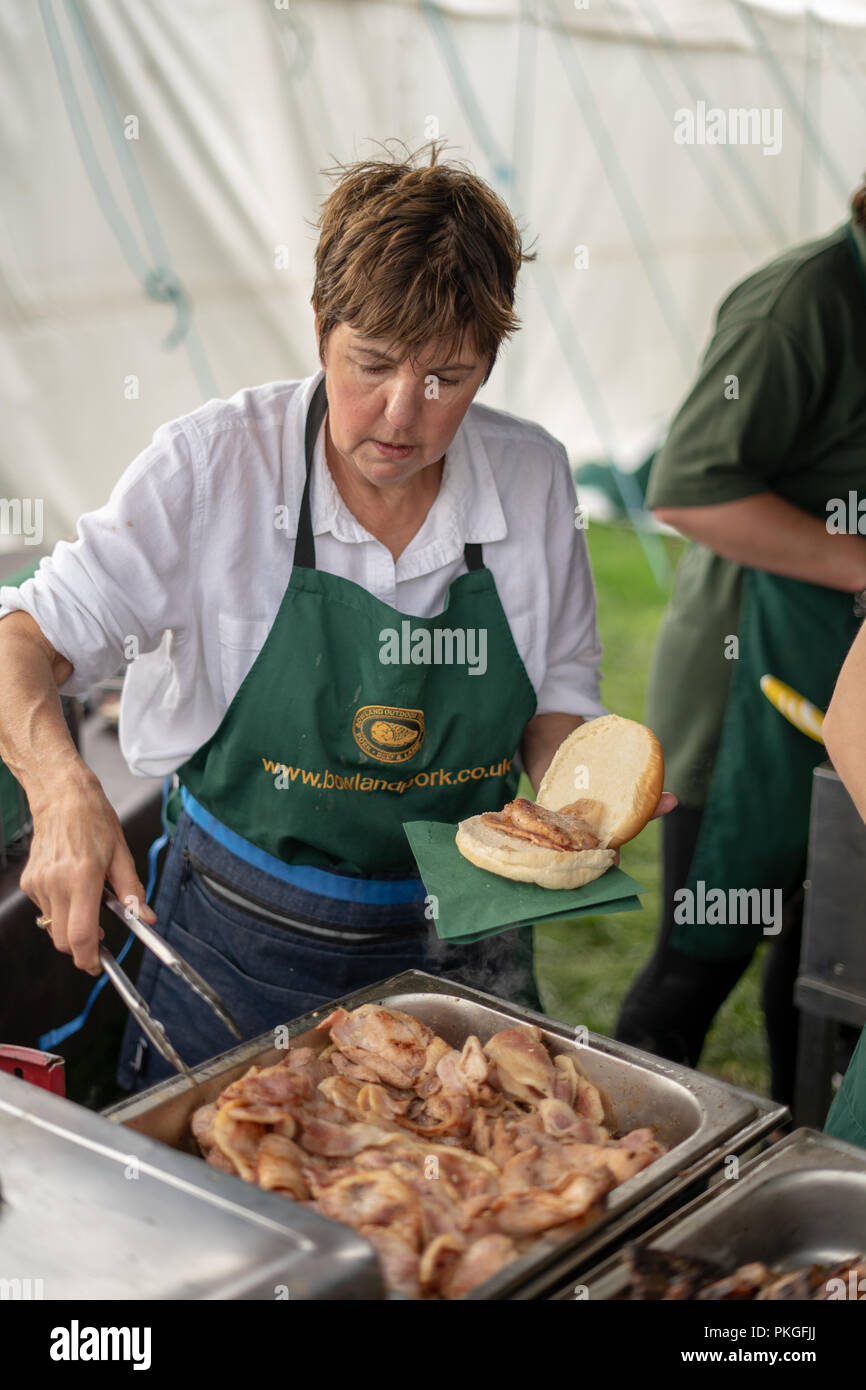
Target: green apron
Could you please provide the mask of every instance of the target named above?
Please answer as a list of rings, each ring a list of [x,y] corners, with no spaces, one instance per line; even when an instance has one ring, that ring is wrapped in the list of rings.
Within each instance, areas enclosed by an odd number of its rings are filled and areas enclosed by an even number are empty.
[[[778,929],[775,910],[804,880],[813,768],[827,757],[824,747],[795,728],[771,705],[760,689],[760,678],[769,672],[824,709],[828,705],[839,671],[859,626],[850,594],[748,568],[744,571],[739,627],[739,647],[699,837],[686,888],[693,898],[681,897],[669,945],[687,954],[707,959],[746,957],[763,939],[772,940]],[[758,896],[733,898],[731,890],[760,890]],[[686,921],[691,912],[704,920]],[[713,900],[710,890],[723,890]]]
[[[423,819],[451,822],[500,806],[515,794],[518,775],[511,762],[537,699],[513,639],[491,572],[484,568],[480,544],[465,546],[468,573],[451,583],[444,612],[435,618],[407,617],[347,579],[317,570],[309,505],[313,447],[327,409],[324,377],[316,388],[308,413],[305,438],[307,473],[290,580],[267,638],[214,735],[178,770],[179,779],[199,804],[223,825],[284,865],[307,865],[360,876],[406,876],[417,872],[403,829],[404,821]]]
[[[830,1108],[825,1125],[825,1132],[835,1137],[866,1148],[866,1029],[864,1029],[846,1072],[841,1086]]]

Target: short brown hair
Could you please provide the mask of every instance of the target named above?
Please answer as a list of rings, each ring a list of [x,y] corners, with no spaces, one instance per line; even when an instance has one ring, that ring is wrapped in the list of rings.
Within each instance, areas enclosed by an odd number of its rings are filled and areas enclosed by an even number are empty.
[[[851,210],[854,220],[863,227],[866,227],[866,182],[864,182],[855,192],[851,200]]]
[[[501,341],[521,326],[513,311],[516,280],[522,261],[535,259],[522,246],[521,235],[505,202],[481,179],[461,165],[438,163],[442,147],[436,141],[413,153],[404,149],[381,160],[366,160],[324,171],[338,182],[321,207],[312,304],[319,320],[320,355],[333,328],[343,321],[365,336],[401,345],[410,356],[433,338],[458,349],[470,332],[480,353],[490,359],[486,379],[492,369]],[[419,166],[418,159],[429,152],[429,163]]]

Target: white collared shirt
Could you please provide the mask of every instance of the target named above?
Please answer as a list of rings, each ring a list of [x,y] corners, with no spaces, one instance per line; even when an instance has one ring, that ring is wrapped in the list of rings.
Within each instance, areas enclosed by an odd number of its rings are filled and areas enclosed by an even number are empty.
[[[176,769],[214,733],[273,625],[290,576],[305,471],[303,443],[306,411],[321,372],[303,381],[275,382],[240,391],[228,400],[212,400],[190,414],[166,423],[120,478],[104,507],[80,517],[76,542],[61,541],[20,589],[0,586],[0,618],[19,608],[31,614],[50,644],[76,668],[59,692],[80,695],[127,664],[119,728],[122,751],[134,773],[156,777]],[[421,528],[395,562],[387,547],[370,535],[346,507],[326,465],[323,426],[314,453],[311,505],[317,567],[352,581],[406,615],[430,618],[443,612],[450,583],[466,570],[462,549],[468,540],[480,543],[542,713],[556,711],[590,718],[606,712],[599,699],[600,644],[596,626],[594,589],[583,531],[575,526],[575,492],[564,447],[539,426],[473,403],[447,451],[440,490]]]

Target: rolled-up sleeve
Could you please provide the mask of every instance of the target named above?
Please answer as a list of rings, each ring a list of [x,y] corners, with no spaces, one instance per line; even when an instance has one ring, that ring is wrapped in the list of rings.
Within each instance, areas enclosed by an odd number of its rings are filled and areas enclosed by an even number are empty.
[[[201,510],[194,445],[177,421],[158,428],[151,445],[138,456],[119,479],[106,505],[79,518],[76,541],[59,541],[50,556],[43,559],[36,574],[17,588],[0,586],[0,619],[19,609],[29,613],[53,647],[71,663],[75,671],[59,689],[65,695],[81,695],[135,657],[157,649],[167,629],[184,631],[195,621],[194,584],[195,558],[198,553]]]
[[[607,713],[600,699],[600,666],[602,650],[597,628],[595,590],[584,529],[576,524],[575,508],[577,500],[566,452],[560,447],[555,458],[548,498],[546,535],[547,539],[549,611],[546,671],[538,695],[537,713],[558,712],[592,718]]]

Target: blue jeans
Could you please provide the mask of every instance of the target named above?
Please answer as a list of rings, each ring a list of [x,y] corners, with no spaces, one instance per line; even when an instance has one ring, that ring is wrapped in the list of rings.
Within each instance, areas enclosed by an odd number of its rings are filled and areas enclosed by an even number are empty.
[[[524,928],[464,946],[441,942],[424,914],[423,884],[416,903],[374,906],[323,897],[278,880],[229,852],[183,812],[177,821],[154,906],[158,919],[156,929],[220,994],[246,1040],[363,987],[412,968],[453,979],[534,1009],[541,1008],[532,966],[532,928]],[[194,1066],[238,1044],[201,998],[146,950],[137,984],[154,1017],[164,1024],[171,1041],[188,1066]],[[125,1090],[138,1091],[177,1073],[158,1053],[130,1017],[123,1039],[117,1080]],[[226,902],[209,888],[194,865],[199,865],[239,893],[298,921],[297,931]],[[315,929],[321,927],[355,932],[348,942],[315,937]],[[365,940],[365,934],[392,933],[387,940]]]

